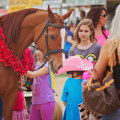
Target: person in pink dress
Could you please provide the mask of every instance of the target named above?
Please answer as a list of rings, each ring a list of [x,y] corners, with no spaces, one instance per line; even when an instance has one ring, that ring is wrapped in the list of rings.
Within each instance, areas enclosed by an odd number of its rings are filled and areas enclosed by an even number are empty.
[[[23,94],[23,91],[18,91],[18,94],[15,106],[14,105],[14,109],[12,113],[12,120],[27,120],[29,117],[28,111],[27,110],[26,101]],[[25,84],[25,80],[22,79],[21,82],[21,86]],[[21,78],[23,78],[22,76]]]
[[[87,14],[87,18],[91,19],[93,21],[93,25],[95,33],[95,38],[96,38],[98,43],[99,43],[102,47],[105,41],[108,37],[109,36],[109,32],[105,27],[105,26],[107,22],[107,18],[108,20],[107,15],[107,10],[103,7],[93,7]]]

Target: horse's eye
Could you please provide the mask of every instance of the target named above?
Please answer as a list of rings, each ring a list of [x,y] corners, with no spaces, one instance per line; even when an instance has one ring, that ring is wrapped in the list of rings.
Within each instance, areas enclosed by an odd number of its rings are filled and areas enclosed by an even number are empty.
[[[54,35],[50,35],[51,40],[52,39],[55,39]]]

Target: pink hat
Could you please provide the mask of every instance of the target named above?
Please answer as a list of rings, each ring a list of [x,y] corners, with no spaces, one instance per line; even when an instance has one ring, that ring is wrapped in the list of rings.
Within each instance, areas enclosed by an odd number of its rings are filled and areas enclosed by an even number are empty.
[[[93,69],[93,65],[92,62],[86,59],[82,59],[78,56],[73,56],[67,59],[65,59],[65,65],[62,65],[64,66],[60,68],[57,73],[59,75],[64,73],[68,71],[84,71]]]

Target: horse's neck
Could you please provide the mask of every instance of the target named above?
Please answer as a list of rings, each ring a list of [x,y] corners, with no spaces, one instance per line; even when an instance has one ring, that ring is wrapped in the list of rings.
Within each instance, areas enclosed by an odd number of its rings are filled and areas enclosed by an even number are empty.
[[[47,13],[45,12],[37,14],[39,12],[31,14],[27,16],[26,16],[21,25],[21,28],[20,33],[18,39],[18,41],[16,42],[11,43],[14,49],[15,53],[19,56],[21,56],[24,50],[33,42],[34,42],[34,35],[35,29],[39,26],[37,25],[41,26],[42,29],[43,27],[44,26],[47,19]],[[40,34],[42,30],[43,29],[39,30],[39,34]]]

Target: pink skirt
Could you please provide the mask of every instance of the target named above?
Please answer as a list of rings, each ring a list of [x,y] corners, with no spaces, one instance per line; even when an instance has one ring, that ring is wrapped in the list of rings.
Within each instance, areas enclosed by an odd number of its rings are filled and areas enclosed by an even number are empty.
[[[17,111],[13,111],[12,114],[12,120],[26,120],[26,113],[25,109],[23,110]]]

